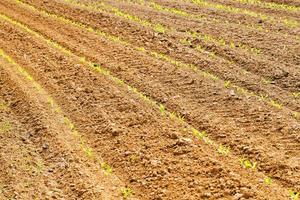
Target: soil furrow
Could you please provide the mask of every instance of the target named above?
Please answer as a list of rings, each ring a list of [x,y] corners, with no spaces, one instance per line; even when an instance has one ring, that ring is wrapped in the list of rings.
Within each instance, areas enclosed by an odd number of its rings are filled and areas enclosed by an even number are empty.
[[[9,47],[5,43],[10,40],[1,40],[1,46],[5,46],[7,51],[19,62],[31,71],[55,98],[70,117],[78,125],[78,129],[87,137],[95,150],[103,155],[114,168],[117,174],[122,174],[122,178],[132,185],[134,189],[139,188],[142,192],[136,194],[145,199],[149,199],[149,193],[152,198],[164,198],[198,199],[205,194],[201,191],[211,191],[210,199],[221,198],[229,198],[237,194],[241,189],[230,189],[225,192],[221,191],[223,181],[233,182],[239,181],[239,185],[243,185],[243,193],[248,191],[247,186],[251,185],[265,191],[264,195],[250,192],[250,196],[257,199],[265,199],[266,191],[264,185],[254,184],[254,178],[250,179],[250,174],[245,173],[238,167],[234,167],[236,162],[227,162],[228,159],[220,157],[217,153],[202,143],[188,138],[189,133],[185,133],[182,126],[163,117],[157,112],[126,91],[121,87],[115,87],[113,83],[105,78],[86,69],[79,63],[62,55],[30,37],[27,37],[21,33],[13,33],[17,30],[10,29],[8,24],[1,28],[10,32],[9,37],[15,38]],[[201,167],[205,165],[207,169],[213,168],[217,171],[218,177],[217,181],[212,180],[212,172],[208,172]],[[29,56],[30,60],[24,59],[24,51]],[[285,196],[284,194],[278,194],[275,199]],[[255,172],[251,176],[260,175]],[[38,65],[31,65],[32,61]],[[49,60],[54,61],[49,64]],[[203,162],[198,160],[203,158]]]
[[[10,102],[11,113],[15,116],[20,124],[23,134],[17,137],[25,144],[30,144],[32,153],[27,153],[32,156],[38,156],[34,159],[29,156],[25,157],[13,164],[27,170],[42,183],[42,190],[32,190],[35,186],[31,184],[27,186],[30,191],[22,191],[22,193],[14,193],[10,198],[33,199],[35,198],[60,199],[66,198],[71,199],[95,199],[120,198],[122,185],[113,185],[101,170],[101,168],[92,162],[84,158],[83,153],[80,153],[80,143],[75,141],[67,127],[64,128],[63,117],[53,113],[47,104],[47,98],[35,92],[32,85],[16,75],[15,69],[9,69],[15,67],[1,61],[1,65],[6,67],[1,68],[1,96],[8,102]],[[12,182],[8,187],[14,190],[17,190]],[[23,152],[22,147],[19,151]]]
[[[209,126],[205,124],[201,126]],[[215,130],[212,130],[211,132],[214,132]],[[239,148],[243,148],[242,145]],[[193,100],[195,105],[195,100]],[[266,129],[271,127],[266,127]],[[183,93],[179,91],[179,93]],[[214,101],[218,101],[216,99]],[[199,123],[203,123],[203,122],[199,122]],[[219,137],[217,135],[215,137]],[[181,89],[184,90],[185,88]],[[200,87],[202,86],[203,87],[203,85],[200,86]],[[184,107],[181,105],[181,107]],[[197,113],[197,111],[194,112]],[[212,118],[215,116],[212,116]],[[256,116],[253,117],[256,118]],[[207,85],[209,85],[209,83]],[[245,115],[247,115],[246,113]],[[293,168],[292,170],[294,170]],[[175,80],[176,80],[176,77]],[[168,91],[169,94],[169,91]],[[194,99],[195,99],[195,96]],[[169,106],[172,107],[172,106]],[[205,118],[205,115],[204,118]],[[216,122],[219,123],[219,122]],[[262,140],[263,141],[263,139]],[[266,166],[265,167],[266,168]],[[206,89],[207,89],[207,88]],[[217,89],[218,90],[218,89]],[[200,91],[199,91],[200,92]],[[213,92],[213,91],[212,91]],[[184,95],[183,95],[184,96]],[[191,98],[191,97],[190,97]],[[198,97],[197,98],[198,98]],[[191,101],[191,100],[190,101]],[[220,101],[220,100],[219,100]],[[198,102],[197,102],[198,103]],[[192,106],[192,105],[191,106]],[[204,108],[205,108],[205,107]],[[207,109],[207,108],[206,109]],[[192,109],[191,109],[192,110]],[[200,118],[200,117],[199,117]],[[207,117],[206,117],[207,118]],[[217,120],[217,119],[216,120]],[[225,127],[225,126],[224,126]],[[229,131],[230,132],[230,131]],[[228,139],[228,138],[227,138]],[[224,140],[223,140],[224,141]],[[254,150],[254,149],[253,149]],[[250,153],[251,154],[251,153]],[[263,154],[264,154],[264,153]],[[294,167],[293,167],[294,168]],[[276,171],[276,170],[275,170]]]

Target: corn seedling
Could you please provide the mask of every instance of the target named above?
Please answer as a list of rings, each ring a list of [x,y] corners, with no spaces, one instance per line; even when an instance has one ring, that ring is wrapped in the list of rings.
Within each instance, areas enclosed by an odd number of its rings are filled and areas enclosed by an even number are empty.
[[[104,170],[105,174],[110,175],[108,174],[112,174],[113,171],[111,166],[105,162],[104,162],[102,163],[101,164],[101,168]]]
[[[225,89],[226,88],[230,88],[231,86],[231,81],[225,81],[224,84]]]
[[[160,104],[159,107],[160,112],[163,116],[165,113],[165,106],[162,104]]]
[[[299,200],[300,193],[298,192],[296,192],[292,190],[290,190],[289,193],[290,200]]]
[[[201,131],[201,132],[194,128],[192,128],[192,132],[197,138],[202,139],[205,137],[207,137],[207,135],[205,131]]]
[[[262,78],[262,82],[265,84],[271,84],[272,82],[272,80],[268,79]]]
[[[282,105],[274,100],[271,100],[270,103],[273,107],[275,107],[279,109],[282,109]]]
[[[40,159],[35,162],[35,166],[33,167],[33,171],[38,174],[42,173],[44,169],[44,165],[43,160]]]
[[[85,150],[84,151],[86,155],[90,158],[94,157],[93,156],[93,152],[91,148],[87,147],[83,149]]]
[[[267,185],[271,185],[272,183],[272,179],[270,177],[266,177],[264,180],[264,183]]]
[[[292,112],[292,116],[296,119],[299,119],[300,117],[300,116],[299,112]]]
[[[217,150],[219,154],[220,153],[222,155],[227,156],[230,152],[230,148],[225,146],[221,144],[220,144]]]
[[[7,121],[8,122],[1,123],[0,126],[0,133],[6,133],[10,131],[11,131],[12,127],[11,123]]]
[[[6,110],[7,108],[7,106],[5,105],[6,104],[0,101],[0,110]]]
[[[257,162],[251,162],[251,161],[247,159],[241,158],[240,161],[241,166],[246,169],[249,169],[256,170],[257,164]]]
[[[121,191],[122,196],[124,199],[128,199],[129,197],[133,195],[133,190],[131,188],[125,187],[127,188],[122,188]]]
[[[294,98],[299,98],[300,96],[300,92],[293,92],[292,94]]]

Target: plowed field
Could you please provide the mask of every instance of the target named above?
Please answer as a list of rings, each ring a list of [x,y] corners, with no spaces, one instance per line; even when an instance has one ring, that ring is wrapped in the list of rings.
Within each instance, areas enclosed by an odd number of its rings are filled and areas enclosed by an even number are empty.
[[[48,200],[52,199],[77,200],[117,200],[121,199],[182,200],[217,199],[227,200],[296,200],[300,198],[300,0],[100,0],[0,0],[0,200]]]

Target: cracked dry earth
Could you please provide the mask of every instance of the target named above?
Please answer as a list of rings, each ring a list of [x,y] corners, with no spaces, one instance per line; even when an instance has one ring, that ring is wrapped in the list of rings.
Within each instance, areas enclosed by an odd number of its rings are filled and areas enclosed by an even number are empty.
[[[0,200],[48,200],[52,199],[67,200],[120,200],[124,199],[179,200],[247,200],[300,200],[300,17],[300,4],[298,0],[267,0],[255,1],[233,0],[30,0],[0,0]]]

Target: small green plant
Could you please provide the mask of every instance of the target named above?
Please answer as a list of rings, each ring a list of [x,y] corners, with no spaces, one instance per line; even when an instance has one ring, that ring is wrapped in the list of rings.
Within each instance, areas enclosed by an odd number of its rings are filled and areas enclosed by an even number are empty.
[[[230,148],[225,146],[221,144],[220,144],[217,151],[219,152],[217,153],[221,153],[219,154],[227,156],[230,152]]]
[[[274,100],[271,100],[270,103],[271,105],[279,109],[282,109],[282,105]]]
[[[6,110],[7,108],[7,107],[4,103],[0,101],[0,110]]]
[[[157,32],[161,33],[165,33],[166,30],[165,27],[160,24],[156,24],[154,27],[154,30]]]
[[[8,122],[1,123],[0,126],[0,133],[4,133],[9,132],[12,128],[12,127],[11,123],[7,121]]]
[[[295,92],[291,94],[296,98],[299,98],[300,96],[300,92]]]
[[[112,174],[112,170],[113,171],[111,166],[105,162],[103,162],[102,164],[101,162],[101,167],[104,171],[106,175],[107,173],[107,175]]]
[[[122,196],[124,199],[128,199],[129,197],[133,195],[133,190],[131,188],[125,187],[127,188],[122,188],[121,191]]]
[[[87,147],[85,147],[84,142],[81,141],[81,147],[84,152],[88,158],[93,158],[93,150],[91,148]]]
[[[44,165],[43,160],[39,159],[35,162],[35,166],[33,167],[33,171],[38,174],[42,173],[44,169]]]
[[[224,87],[227,88],[229,88],[231,85],[231,81],[225,81],[224,83]]]
[[[292,190],[290,190],[289,193],[290,200],[299,200],[300,193],[298,192],[296,192]]]
[[[250,160],[243,158],[239,159],[240,161],[240,163],[242,166],[243,167],[246,169],[250,169],[255,170],[257,166],[257,162],[251,162]]]
[[[192,132],[197,138],[202,139],[207,136],[206,132],[204,131],[201,132],[194,128],[192,128]]]
[[[300,115],[299,112],[293,112],[292,115],[295,119],[299,119]]]
[[[163,114],[164,116],[165,112],[165,106],[161,104],[159,105],[159,109],[162,115]]]
[[[266,177],[264,180],[264,183],[267,185],[271,185],[272,183],[272,179],[270,177]]]

